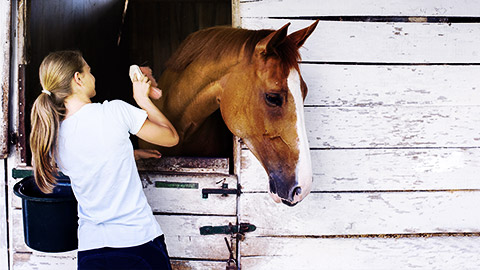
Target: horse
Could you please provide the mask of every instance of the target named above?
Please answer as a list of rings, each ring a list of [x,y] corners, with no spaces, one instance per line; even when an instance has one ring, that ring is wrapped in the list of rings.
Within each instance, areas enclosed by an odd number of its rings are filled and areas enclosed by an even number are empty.
[[[318,21],[309,26],[287,36],[289,23],[277,30],[251,30],[228,27],[212,27],[192,33],[185,39],[167,62],[165,70],[157,81],[159,87],[163,92],[163,97],[154,102],[176,128],[180,138],[179,144],[172,148],[159,148],[164,155],[189,156],[216,156],[231,150],[232,134],[239,136],[263,166],[269,176],[269,193],[275,202],[293,206],[302,200],[311,192],[312,172],[310,153],[304,122],[303,102],[307,93],[307,87],[301,75],[298,63],[300,56],[298,50],[314,30]],[[145,142],[139,142],[140,148],[156,148]],[[218,127],[227,127],[219,132]]]

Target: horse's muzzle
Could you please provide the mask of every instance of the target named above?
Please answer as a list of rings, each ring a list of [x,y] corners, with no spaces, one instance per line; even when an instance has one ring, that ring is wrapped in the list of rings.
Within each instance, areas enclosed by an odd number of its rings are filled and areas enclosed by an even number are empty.
[[[270,190],[270,194],[272,198],[275,202],[279,203],[280,201],[289,206],[294,206],[304,198],[309,192],[307,190],[307,194],[303,194],[304,191],[301,186],[298,185],[297,181],[293,181],[289,183],[277,177],[271,175],[269,180]]]

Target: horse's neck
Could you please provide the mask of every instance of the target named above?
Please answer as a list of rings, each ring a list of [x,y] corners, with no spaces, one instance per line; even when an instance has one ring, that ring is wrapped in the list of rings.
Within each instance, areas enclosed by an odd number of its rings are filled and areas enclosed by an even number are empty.
[[[238,62],[230,62],[232,63],[217,64],[219,63],[205,64],[192,63],[185,71],[178,73],[166,70],[160,79],[159,85],[165,92],[163,100],[158,104],[160,108],[172,122],[182,139],[191,134],[214,112],[219,108],[219,100],[223,92],[222,82],[228,74],[230,68]]]

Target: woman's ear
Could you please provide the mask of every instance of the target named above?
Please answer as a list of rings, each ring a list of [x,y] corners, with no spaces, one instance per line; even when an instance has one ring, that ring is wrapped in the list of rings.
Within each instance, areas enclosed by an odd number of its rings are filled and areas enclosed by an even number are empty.
[[[79,72],[75,72],[74,75],[73,79],[75,83],[76,84],[80,86],[83,86],[83,84],[81,80],[81,74]]]

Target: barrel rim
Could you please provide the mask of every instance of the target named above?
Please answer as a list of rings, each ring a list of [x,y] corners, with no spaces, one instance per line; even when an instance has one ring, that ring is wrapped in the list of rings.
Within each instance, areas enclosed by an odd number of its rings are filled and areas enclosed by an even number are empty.
[[[22,180],[18,182],[14,185],[13,190],[14,194],[23,199],[28,201],[45,202],[63,202],[76,201],[76,198],[74,196],[70,197],[60,197],[56,198],[52,197],[44,198],[36,197],[27,195],[21,192],[21,188],[24,186],[27,181],[34,181],[34,177],[33,176],[29,176],[22,179]],[[59,177],[57,180],[57,186],[62,187],[71,187],[71,185],[70,181],[68,177]]]

